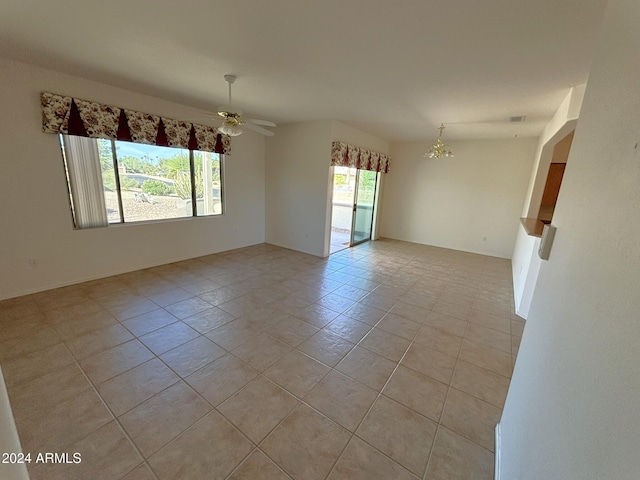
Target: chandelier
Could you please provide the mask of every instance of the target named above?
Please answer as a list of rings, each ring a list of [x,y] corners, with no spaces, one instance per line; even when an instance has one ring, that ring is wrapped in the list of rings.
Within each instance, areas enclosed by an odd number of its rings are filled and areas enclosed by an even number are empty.
[[[445,128],[444,124],[441,124],[439,128],[439,135],[436,143],[432,145],[429,149],[423,156],[427,158],[453,157],[454,156],[449,146],[443,143],[442,138],[442,133]]]

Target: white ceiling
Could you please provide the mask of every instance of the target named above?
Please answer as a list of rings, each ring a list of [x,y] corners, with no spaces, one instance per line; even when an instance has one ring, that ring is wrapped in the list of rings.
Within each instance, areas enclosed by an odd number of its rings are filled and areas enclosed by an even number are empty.
[[[593,45],[599,30],[606,0],[400,0],[390,1],[368,0],[110,0],[106,3],[93,0],[0,0],[0,55],[209,110],[228,101],[223,74],[232,73],[239,77],[234,86],[234,105],[254,116],[284,123],[322,119],[337,119],[390,141],[434,140],[440,121],[448,125],[444,139],[538,136],[571,87],[587,81]],[[524,124],[508,124],[508,115],[527,115]]]

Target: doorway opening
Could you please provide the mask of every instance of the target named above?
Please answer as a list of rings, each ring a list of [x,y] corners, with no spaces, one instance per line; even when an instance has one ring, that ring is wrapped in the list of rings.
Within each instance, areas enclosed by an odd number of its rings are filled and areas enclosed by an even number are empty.
[[[341,166],[334,167],[333,180],[332,214],[331,227],[330,254],[340,251],[349,247],[351,238],[352,217],[355,194],[355,184],[357,169]]]
[[[373,223],[377,181],[377,172],[341,166],[335,166],[333,174],[332,217],[331,226],[330,254],[340,251],[371,239]]]

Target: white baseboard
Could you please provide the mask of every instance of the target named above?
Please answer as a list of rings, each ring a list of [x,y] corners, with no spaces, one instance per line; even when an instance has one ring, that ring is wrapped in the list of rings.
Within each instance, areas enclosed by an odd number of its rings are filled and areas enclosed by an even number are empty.
[[[494,480],[500,480],[501,452],[501,432],[500,423],[498,423],[495,428],[495,458],[494,463],[495,461]]]

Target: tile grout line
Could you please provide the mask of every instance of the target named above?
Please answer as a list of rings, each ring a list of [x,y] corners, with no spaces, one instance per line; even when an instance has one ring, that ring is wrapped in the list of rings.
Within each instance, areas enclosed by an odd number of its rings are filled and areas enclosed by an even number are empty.
[[[381,451],[359,436],[356,433],[364,421],[368,416],[372,410],[374,406],[382,394],[382,392],[389,382],[390,382],[391,378],[398,369],[402,360],[403,360],[410,348],[413,343],[413,340],[406,349],[402,356],[392,371],[383,385],[377,393],[376,397],[368,408],[361,420],[358,423],[353,432],[351,432],[351,437],[341,452],[336,459],[328,473],[325,479],[330,476],[339,460],[343,457],[344,452],[354,436],[357,436],[360,440],[365,442],[377,451],[402,468],[409,472],[413,475],[413,472],[412,472],[395,460],[390,457],[385,453]],[[383,316],[376,324],[376,325],[382,320]],[[410,408],[405,406],[405,408],[409,408],[412,412],[414,410]],[[414,412],[420,415],[425,416],[418,412]],[[343,373],[341,372],[335,370],[339,373]],[[388,314],[390,310],[386,312]],[[375,328],[375,326],[371,328]],[[353,379],[357,381],[359,380]]]
[[[191,425],[178,434],[157,450],[151,455],[154,455],[167,445],[174,441],[181,436],[194,425],[204,418],[212,411],[217,409],[206,399],[189,384],[187,383],[185,379],[162,360],[156,353],[149,349],[149,347],[141,341],[139,336],[129,330],[122,322],[131,319],[120,320],[114,316],[115,320],[133,335],[134,339],[140,342],[146,349],[150,351],[153,357],[144,362],[101,382],[103,383],[116,377],[122,374],[130,371],[154,359],[157,359],[173,373],[177,376],[179,380],[164,388],[145,400],[122,413],[120,416],[124,415],[172,387],[182,382],[200,398],[206,402],[211,408],[211,410],[197,420]],[[156,479],[158,479],[157,475],[149,463],[147,457],[142,453],[128,433],[121,424],[118,416],[113,412],[97,389],[97,385],[91,380],[79,362],[80,362],[66,344],[66,341],[62,340],[62,342],[80,370],[81,370],[84,376],[89,382],[93,389],[109,412],[130,443],[138,453],[151,472],[152,472]],[[114,348],[134,340],[132,339],[114,346],[110,348]],[[183,321],[176,317],[177,321],[172,323],[171,325]],[[173,348],[177,348],[189,342],[187,341]],[[166,311],[164,307],[160,307],[156,310],[162,310]],[[203,368],[210,363],[213,363],[214,360],[201,367]],[[83,438],[83,439],[90,435],[95,432],[92,432]],[[203,335],[198,332],[198,336],[205,336]],[[99,352],[94,355],[97,355],[104,352]],[[229,353],[224,347],[225,352]],[[146,314],[145,313],[138,315],[138,316]],[[147,332],[144,334],[151,333],[152,332]],[[138,467],[136,466],[132,471]]]
[[[81,371],[83,375],[89,383],[96,394],[104,406],[112,416],[115,422],[130,444],[138,454],[142,460],[142,463],[145,464],[157,480],[159,480],[155,472],[151,467],[147,460],[128,433],[124,428],[120,422],[118,416],[116,416],[97,389],[97,387],[89,377],[79,363],[78,359],[73,354],[66,344],[64,343],[65,347],[74,360],[76,365]],[[72,443],[76,443],[86,438],[99,430],[103,425],[98,428],[81,439]],[[125,473],[122,478],[130,473],[137,468],[141,464],[136,464],[129,472]]]
[[[450,392],[452,387],[451,383],[455,374],[460,356],[460,353],[462,349],[462,341],[458,350],[458,353],[454,365],[451,378],[447,388],[447,392],[440,415],[437,425],[436,432],[430,450],[425,469],[421,479],[425,480],[429,470],[429,465],[433,456],[435,446],[439,431],[442,425],[441,421],[445,411],[449,397]],[[465,327],[465,334],[468,327],[469,321],[467,321],[467,325]],[[462,338],[464,339],[464,334]]]
[[[411,339],[409,344],[405,350],[404,354],[401,356],[400,360],[397,361],[395,366],[392,372],[387,379],[387,380],[381,389],[377,393],[376,398],[371,405],[367,411],[365,415],[358,425],[355,430],[357,431],[357,430],[360,426],[364,420],[369,414],[375,403],[379,398],[382,394],[382,391],[386,386],[389,382],[392,375],[396,372],[400,365],[400,364],[404,358],[411,347],[416,342],[414,341],[417,334],[413,335],[413,339]],[[442,411],[440,413],[440,417],[438,422],[435,423],[439,426],[437,427],[440,428],[440,421],[444,412],[444,408],[446,405],[447,400],[450,392],[451,387],[450,383],[452,382],[450,380],[449,382],[447,391],[447,395],[445,396],[445,400],[444,402]],[[356,279],[352,279],[346,283],[342,283],[341,286],[334,289],[330,291],[326,291],[324,295],[325,296],[329,295],[336,292],[341,288],[349,284],[349,282],[353,281]],[[331,371],[335,371],[338,372],[335,368],[335,366],[331,367],[332,366],[328,366],[330,370],[320,379],[318,383],[322,381]],[[342,269],[348,269],[353,261],[350,263],[348,262],[343,264],[343,266],[335,270],[334,273]],[[460,352],[461,347],[459,347],[457,357],[456,355],[456,360],[454,364],[454,369],[453,367],[454,374],[457,367],[459,358]],[[446,285],[451,284],[453,283],[451,281],[447,281],[446,283],[445,281],[445,287],[442,288],[439,293],[438,298],[442,296],[445,291]],[[156,358],[160,359],[163,364],[166,365],[169,370],[174,371],[170,366],[164,363],[160,357],[153,352],[152,352],[155,358]],[[384,317],[383,317],[377,321],[370,329],[369,332],[374,328],[376,328],[379,323],[381,322]],[[264,372],[260,372],[259,375],[271,382],[274,382],[270,378],[265,375],[264,376]],[[120,426],[120,428],[124,431],[118,420],[110,409],[108,409],[111,413],[116,421]],[[373,289],[374,290],[380,286],[385,284],[385,283],[389,282],[390,278],[387,278],[387,279],[382,282],[384,283],[382,283]],[[218,359],[214,359],[206,364],[200,367],[200,368],[204,368],[208,365],[212,363]],[[407,267],[410,266],[412,261],[407,261],[409,262],[403,263],[403,267]],[[293,347],[290,343],[289,345],[291,348],[291,350],[295,350],[299,352],[301,351],[297,349],[297,346]],[[217,411],[220,413],[217,409],[217,407],[212,407],[214,406],[204,399],[207,403],[209,405],[213,408],[212,409]],[[400,275],[402,272],[400,268],[398,271],[394,271],[394,275]],[[370,350],[366,347],[361,346],[361,348],[364,348],[378,355],[380,355],[378,353],[372,350]],[[467,323],[465,327],[465,334],[469,324],[469,320],[467,318]],[[71,354],[75,361],[78,365],[79,367],[79,361]],[[185,380],[182,376],[178,375],[178,378],[180,378],[180,380],[185,381]],[[307,405],[303,400],[299,400],[298,406],[301,403],[305,403],[305,405]],[[238,466],[242,464],[245,461],[246,457],[238,464]],[[513,328],[512,324],[510,322],[510,332],[512,332],[512,328]],[[352,433],[349,442],[355,435],[355,433]],[[388,309],[385,314],[386,317],[390,311],[390,309]],[[345,358],[345,356],[349,354],[347,353],[342,357],[340,361]],[[187,383],[188,387],[193,390],[193,387]],[[139,340],[139,337],[134,334],[135,339]],[[399,300],[394,303],[394,307],[398,302],[402,299],[397,299]],[[365,257],[360,257],[360,260],[355,260],[358,261],[362,261],[362,258],[367,258]],[[426,320],[426,319],[421,322],[421,325],[425,325],[424,321]],[[419,280],[413,282],[414,287],[415,285]],[[200,334],[200,332],[198,332],[200,337],[201,336],[205,336],[204,334]],[[83,367],[80,367],[83,372],[86,377],[86,374],[82,368]],[[326,417],[327,416],[321,413],[323,412],[317,412],[322,415]],[[261,451],[257,445],[254,450],[257,449]],[[339,456],[339,458],[341,458],[343,453],[341,452]],[[405,292],[404,296],[409,291],[411,290],[409,289]],[[385,454],[381,452],[385,457],[390,458]],[[104,402],[103,398],[98,394],[103,402]],[[352,272],[351,269],[350,271],[349,269],[349,276]],[[392,335],[396,335],[394,333],[388,332],[386,333],[391,333]],[[228,353],[228,351],[227,350],[223,348],[224,351]],[[433,306],[428,310],[432,311]],[[314,359],[312,360],[319,361],[312,357],[311,357],[309,357]],[[488,259],[484,259],[486,265],[487,260]],[[251,265],[251,263],[247,262],[247,265]],[[119,319],[116,318],[117,321],[121,323]],[[65,342],[65,347],[69,350],[68,348]],[[301,352],[303,354],[308,356],[308,354]],[[157,392],[154,396],[158,394],[162,392]],[[351,350],[356,347],[354,345],[351,349]],[[345,375],[344,373],[340,372],[339,373],[343,375]],[[373,269],[369,271],[371,272],[375,271]],[[365,277],[365,274],[362,274],[362,277]],[[184,433],[184,431],[178,436],[178,437]],[[333,467],[332,465],[332,471],[335,465],[335,462]],[[90,383],[93,385],[93,384],[89,378]],[[128,435],[127,435],[125,431],[125,435],[129,438]],[[477,296],[477,292],[475,298],[479,298]],[[359,346],[362,339],[358,343]],[[174,348],[177,348],[181,345],[179,345]],[[359,382],[356,378],[354,380]],[[308,406],[312,409],[314,407]],[[270,432],[266,435],[268,436],[271,432]],[[389,283],[389,285],[393,286],[393,285]],[[93,389],[96,389],[95,385]],[[172,386],[170,386],[166,388],[170,388]],[[195,393],[199,395],[197,391]],[[175,438],[171,440],[171,441],[175,440]],[[379,268],[377,271],[380,272]],[[465,338],[463,334],[463,339]],[[287,391],[285,387],[284,389],[286,391]],[[163,308],[165,307],[161,307],[159,308]],[[273,428],[277,428],[277,426]],[[129,439],[130,441],[131,443],[131,439]],[[432,444],[432,448],[433,450],[433,446]],[[414,411],[413,409],[410,410]],[[419,415],[419,412],[415,412],[418,413]],[[215,306],[216,305],[212,306],[215,307]],[[512,345],[509,346],[512,347]],[[384,356],[385,355],[381,356],[384,357]],[[296,397],[295,394],[294,397]],[[314,410],[318,411],[315,409],[314,409]],[[424,416],[421,414],[420,414],[420,415]],[[317,299],[316,302],[318,301]],[[399,337],[402,338],[404,337]],[[127,342],[122,342],[125,343]],[[324,362],[319,362],[322,363]],[[193,373],[195,372],[190,372]],[[453,377],[453,372],[452,375]],[[171,384],[174,385],[176,384]],[[282,388],[284,387],[279,387]],[[287,392],[290,393],[292,392]],[[135,408],[137,407],[132,407]],[[348,441],[347,444],[349,443]]]

